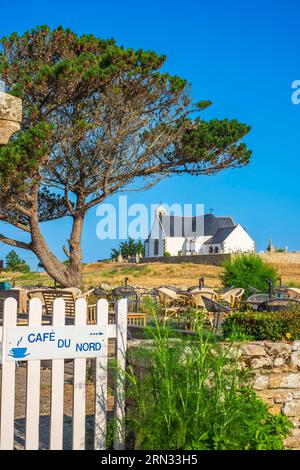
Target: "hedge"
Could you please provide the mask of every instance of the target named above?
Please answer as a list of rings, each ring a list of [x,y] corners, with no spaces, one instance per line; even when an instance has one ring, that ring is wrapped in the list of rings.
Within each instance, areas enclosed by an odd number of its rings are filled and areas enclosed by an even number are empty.
[[[223,339],[230,338],[236,336],[246,336],[254,339],[255,340],[270,340],[274,341],[281,340],[293,340],[300,339],[300,311],[285,311],[281,312],[256,312],[234,313],[229,315],[225,320],[223,324]]]

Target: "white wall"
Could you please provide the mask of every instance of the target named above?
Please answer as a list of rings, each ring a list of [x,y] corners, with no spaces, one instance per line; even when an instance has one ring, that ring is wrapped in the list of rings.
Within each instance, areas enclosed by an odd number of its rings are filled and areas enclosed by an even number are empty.
[[[253,240],[243,228],[240,224],[236,228],[228,237],[224,242],[224,253],[247,252],[251,252],[255,251],[255,243]]]
[[[147,252],[144,254],[151,257],[158,256],[163,256],[165,251],[169,252],[173,256],[177,256],[179,251],[182,251],[182,255],[190,254],[190,250],[200,254],[209,254],[209,246],[218,247],[218,252],[222,253],[251,252],[255,251],[255,243],[241,225],[238,225],[231,233],[224,242],[222,246],[220,244],[204,245],[204,242],[211,238],[210,236],[206,236],[198,237],[195,241],[191,239],[186,239],[182,237],[171,237],[165,238],[165,235],[159,227],[160,225],[157,218],[154,223],[148,243],[149,249],[149,256]],[[159,253],[154,256],[154,238],[159,239]],[[187,248],[188,253],[185,252]]]
[[[173,256],[177,256],[179,251],[182,251],[182,254],[184,254],[184,245],[185,239],[182,237],[168,237],[170,238],[166,238],[165,243],[166,241],[166,251],[170,253]]]

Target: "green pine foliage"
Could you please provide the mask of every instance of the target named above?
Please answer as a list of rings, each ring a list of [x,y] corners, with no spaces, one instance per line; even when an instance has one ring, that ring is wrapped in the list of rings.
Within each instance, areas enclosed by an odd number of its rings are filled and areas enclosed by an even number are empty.
[[[7,270],[14,272],[19,272],[28,273],[30,270],[29,266],[26,264],[25,260],[22,260],[13,249],[7,254],[6,259],[6,266]]]

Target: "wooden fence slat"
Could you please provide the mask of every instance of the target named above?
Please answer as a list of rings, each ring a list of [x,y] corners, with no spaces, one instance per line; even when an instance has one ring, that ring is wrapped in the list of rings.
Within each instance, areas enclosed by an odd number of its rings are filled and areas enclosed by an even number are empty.
[[[12,450],[14,446],[14,417],[15,395],[15,362],[6,362],[4,361],[2,365],[1,396],[1,406],[0,429],[0,450]],[[4,301],[3,328],[3,333],[7,327],[15,327],[17,320],[17,302],[14,298],[9,298]],[[5,352],[5,345],[3,342],[3,356]],[[3,335],[3,339],[5,342],[5,332]]]
[[[73,408],[73,427],[72,444],[73,450],[84,450],[85,446],[85,404],[86,370],[86,358],[78,358],[74,360],[74,377]],[[86,305],[86,301],[83,299],[78,299],[75,304],[75,326],[86,325],[87,310]]]
[[[118,370],[116,375],[114,408],[115,424],[114,447],[115,450],[123,450],[125,447],[125,380],[126,360],[127,338],[127,299],[122,299],[117,302],[115,307],[116,327],[116,357]]]
[[[37,450],[39,447],[39,425],[40,403],[40,360],[32,360],[27,362],[27,372],[26,395],[26,426],[25,449],[28,450]],[[42,304],[40,299],[35,298],[29,301],[29,316],[28,325],[32,327],[37,327],[41,326],[42,312]]]
[[[64,409],[64,359],[54,359],[52,362],[51,387],[51,408],[50,431],[50,450],[63,450],[63,431]],[[61,298],[59,298],[54,301],[53,310],[53,326],[63,326],[65,323],[65,301]]]
[[[96,358],[95,375],[95,406],[94,449],[97,450],[106,450],[107,420],[107,371],[108,349],[108,339],[106,334],[102,348],[103,354],[100,358]],[[106,299],[102,299],[97,302],[97,313],[96,317],[97,325],[107,327],[108,323],[108,303]]]

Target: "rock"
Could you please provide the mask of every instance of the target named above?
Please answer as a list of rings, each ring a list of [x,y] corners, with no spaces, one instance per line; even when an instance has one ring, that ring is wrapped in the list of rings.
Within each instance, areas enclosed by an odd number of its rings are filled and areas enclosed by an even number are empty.
[[[284,440],[284,444],[286,448],[294,449],[298,449],[300,446],[300,438],[298,437],[289,437]]]
[[[291,364],[295,365],[296,367],[300,368],[300,350],[292,352],[291,357]]]
[[[269,346],[268,354],[275,356],[285,355],[283,356],[285,356],[290,354],[291,350],[291,345],[290,345],[286,343],[271,343],[270,348]]]
[[[282,377],[282,379],[281,383],[283,388],[299,388],[300,386],[300,373],[292,373]]]
[[[299,417],[291,417],[289,418],[294,427],[297,428],[300,426],[300,421]]]
[[[258,344],[254,343],[250,343],[248,344],[244,344],[241,348],[242,355],[251,356],[266,356],[267,353],[266,352],[265,348]]]
[[[267,376],[263,375],[260,375],[254,380],[253,387],[256,390],[262,390],[267,388],[268,386],[269,379]]]
[[[297,401],[293,400],[293,401],[286,402],[282,410],[283,414],[289,417],[290,416],[298,416],[300,413],[300,403]]]
[[[293,391],[293,395],[294,399],[300,399],[300,390],[295,390],[297,391]]]
[[[296,437],[300,437],[300,429],[291,429],[290,434],[291,432],[291,436]]]
[[[255,369],[259,369],[265,367],[271,366],[272,365],[272,361],[270,357],[264,357],[262,356],[258,358],[254,358],[251,362],[251,368]]]
[[[274,396],[274,402],[277,403],[284,403],[292,400],[293,398],[293,393],[285,391],[279,393],[276,393]]]
[[[269,379],[269,388],[272,389],[281,388],[282,374],[272,374]]]
[[[283,365],[284,363],[284,359],[282,357],[279,357],[275,358],[274,362],[274,366],[277,367],[279,367]]]
[[[269,388],[299,388],[300,386],[300,373],[292,373],[288,374],[273,374],[270,376],[269,383]]]
[[[299,352],[300,348],[300,341],[298,340],[297,340],[293,342],[292,345],[292,351],[296,351],[298,350]]]

